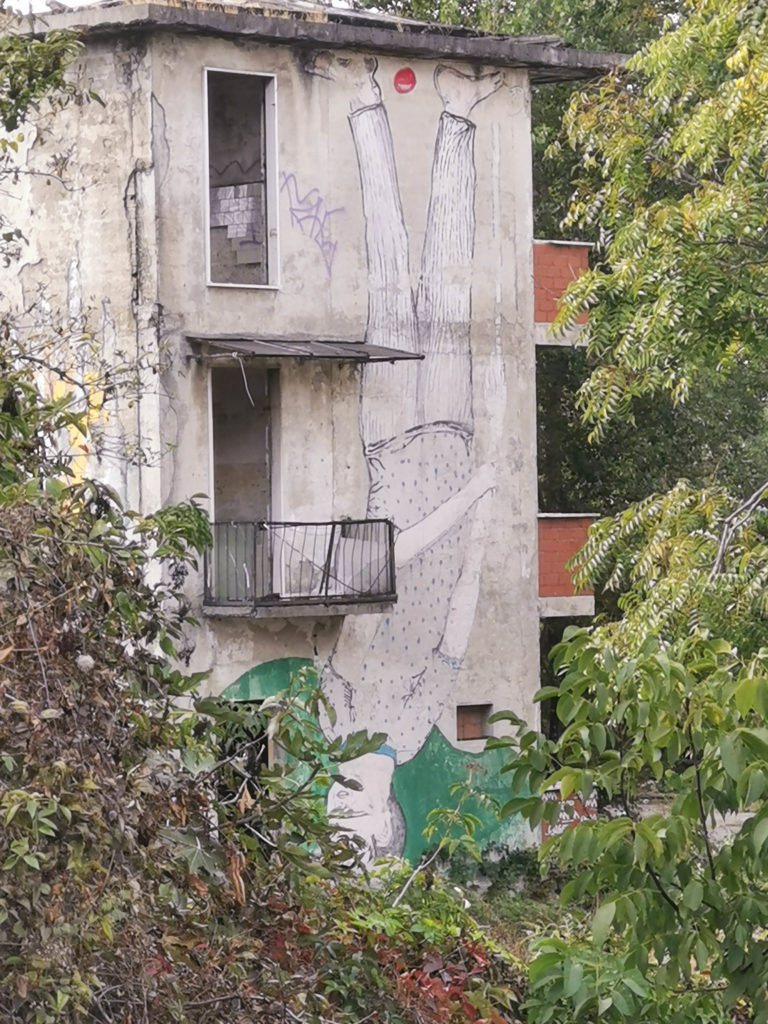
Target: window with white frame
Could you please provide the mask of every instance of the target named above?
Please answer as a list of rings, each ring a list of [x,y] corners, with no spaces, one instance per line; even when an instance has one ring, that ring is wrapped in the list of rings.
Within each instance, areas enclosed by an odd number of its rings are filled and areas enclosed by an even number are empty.
[[[213,285],[244,287],[273,286],[277,284],[275,165],[275,79],[271,76],[206,68],[205,87],[207,120],[208,206],[208,281]]]

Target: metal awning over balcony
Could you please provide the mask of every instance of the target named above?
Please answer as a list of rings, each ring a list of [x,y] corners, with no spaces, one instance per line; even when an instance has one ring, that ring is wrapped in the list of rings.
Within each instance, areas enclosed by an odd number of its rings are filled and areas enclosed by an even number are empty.
[[[401,360],[424,359],[424,354],[404,350],[369,344],[365,342],[242,335],[235,337],[196,335],[187,336],[187,340],[200,355],[210,358],[232,358],[239,359],[262,358],[295,358],[328,359],[362,363],[389,362]]]
[[[205,555],[204,605],[209,608],[272,610],[294,606],[324,606],[386,604],[396,601],[394,555],[394,528],[389,520],[344,520],[312,523],[230,522],[213,524],[213,549]]]

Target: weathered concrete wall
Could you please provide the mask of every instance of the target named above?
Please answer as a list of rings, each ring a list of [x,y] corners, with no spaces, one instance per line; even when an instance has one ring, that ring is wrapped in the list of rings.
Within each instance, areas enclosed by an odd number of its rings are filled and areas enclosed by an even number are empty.
[[[72,70],[79,86],[101,97],[82,106],[72,104],[54,116],[45,113],[25,130],[24,168],[9,197],[6,212],[10,221],[22,227],[28,242],[22,249],[20,262],[4,269],[2,291],[16,309],[26,308],[40,335],[61,327],[94,332],[112,366],[145,365],[138,395],[109,402],[108,449],[114,457],[93,461],[86,471],[111,483],[132,507],[156,507],[160,497],[159,472],[136,459],[137,444],[156,459],[160,446],[157,416],[157,379],[148,366],[157,363],[156,301],[156,263],[157,251],[154,172],[151,133],[151,65],[146,38],[128,36],[109,43],[93,43]],[[83,371],[81,350],[70,352],[72,370]]]
[[[211,669],[210,688],[217,692],[285,659],[313,659],[339,712],[339,731],[363,728],[388,732],[388,748],[352,767],[364,784],[363,797],[332,791],[330,805],[354,810],[374,852],[416,850],[430,778],[443,787],[483,742],[456,740],[456,706],[483,704],[529,714],[538,674],[535,429],[529,97],[524,72],[411,62],[362,54],[310,54],[287,47],[166,33],[154,35],[144,48],[94,45],[85,61],[107,106],[66,114],[79,192],[60,199],[67,226],[47,255],[59,271],[77,260],[79,288],[92,304],[109,294],[113,333],[121,344],[157,344],[167,365],[158,386],[148,387],[139,409],[141,437],[164,453],[155,468],[123,478],[129,499],[146,507],[212,491],[208,366],[191,359],[183,335],[278,335],[363,340],[426,353],[426,359],[361,370],[334,363],[279,360],[280,386],[272,411],[273,519],[316,520],[371,515],[395,520],[399,602],[388,613],[294,619],[205,618],[197,636],[193,667]],[[203,68],[275,75],[277,104],[277,236],[279,275],[268,288],[206,286],[206,169]],[[59,215],[48,201],[43,224]]]

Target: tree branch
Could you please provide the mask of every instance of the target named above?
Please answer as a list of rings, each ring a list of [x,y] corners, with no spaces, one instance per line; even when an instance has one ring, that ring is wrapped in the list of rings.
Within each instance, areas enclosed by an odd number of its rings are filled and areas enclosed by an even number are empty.
[[[699,817],[703,833],[704,840],[708,864],[711,878],[715,879],[716,875],[706,819],[706,814],[703,801],[703,796],[699,766],[699,762],[692,734],[692,728],[689,726],[687,731],[691,748],[696,784],[697,799],[699,811]]]
[[[747,499],[741,504],[725,519],[718,547],[717,554],[708,578],[707,583],[711,584],[714,580],[723,570],[724,561],[727,550],[736,533],[744,524],[760,503],[768,490],[768,479]]]
[[[678,921],[682,920],[678,907],[663,887],[659,878],[655,871],[650,867],[646,865],[646,870],[653,881],[659,893],[664,900],[673,910]]]
[[[391,905],[394,910],[400,903],[417,876],[424,871],[436,860],[442,849],[442,844],[438,844],[434,852],[425,862],[418,864],[409,877]]]

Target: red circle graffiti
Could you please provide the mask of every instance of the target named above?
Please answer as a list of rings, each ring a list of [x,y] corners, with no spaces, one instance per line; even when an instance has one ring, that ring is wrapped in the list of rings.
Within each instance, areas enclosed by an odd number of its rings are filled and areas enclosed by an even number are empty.
[[[402,68],[395,73],[394,82],[395,90],[399,93],[408,93],[416,86],[416,78],[415,74],[411,68]]]

